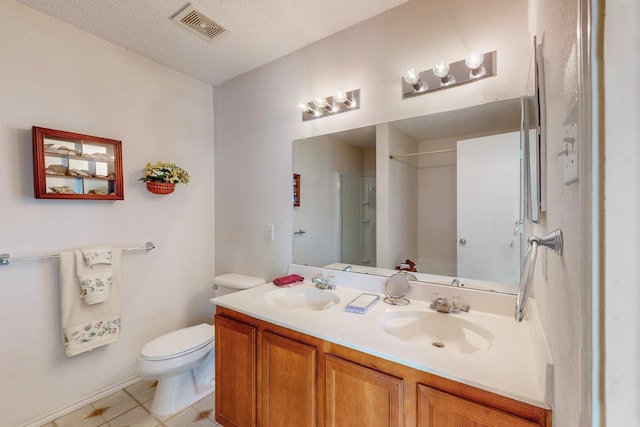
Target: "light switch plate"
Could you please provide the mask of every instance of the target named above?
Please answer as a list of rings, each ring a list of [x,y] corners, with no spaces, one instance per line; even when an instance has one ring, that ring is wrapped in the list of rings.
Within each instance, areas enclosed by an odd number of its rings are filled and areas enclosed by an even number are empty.
[[[266,224],[265,227],[265,236],[268,241],[273,241],[275,240],[274,225],[275,224]]]
[[[563,181],[565,185],[568,185],[577,181],[578,181],[578,150],[577,131],[575,123],[568,123],[564,128],[565,136],[563,140],[565,143],[565,149],[561,155],[563,159]]]
[[[567,153],[563,155],[563,170],[564,184],[568,185],[574,182],[578,181],[578,156],[576,150],[567,150]]]

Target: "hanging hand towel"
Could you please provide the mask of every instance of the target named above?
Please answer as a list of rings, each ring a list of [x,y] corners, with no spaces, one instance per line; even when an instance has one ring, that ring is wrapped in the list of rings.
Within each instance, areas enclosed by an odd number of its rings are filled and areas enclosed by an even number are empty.
[[[107,300],[110,294],[113,282],[113,271],[109,268],[108,270],[90,275],[86,275],[78,276],[80,284],[81,292],[80,298],[84,298],[84,302],[89,305],[103,302]]]
[[[97,268],[95,264],[91,267],[86,262],[85,252],[81,249],[79,250],[74,250],[76,264],[76,272],[80,286],[81,291],[80,298],[83,298],[86,304],[94,304],[106,301],[110,294],[113,283],[113,265],[108,265]],[[112,258],[111,249],[108,250],[110,262]]]
[[[105,247],[92,247],[90,248],[84,248],[80,249],[84,258],[85,263],[92,268],[97,268],[113,264],[112,258],[113,256],[111,248]]]
[[[70,357],[119,340],[121,326],[120,315],[121,298],[120,259],[120,250],[112,247],[112,281],[111,290],[108,300],[99,304],[87,305],[83,299],[79,298],[80,288],[76,265],[76,254],[71,251],[60,252],[60,287],[61,325],[63,344],[66,355]]]

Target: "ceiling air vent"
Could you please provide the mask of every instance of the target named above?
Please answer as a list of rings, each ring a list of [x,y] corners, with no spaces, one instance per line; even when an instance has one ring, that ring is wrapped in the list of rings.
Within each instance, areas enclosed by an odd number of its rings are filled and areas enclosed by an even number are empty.
[[[211,40],[227,30],[195,8],[189,4],[171,19],[180,25],[185,27],[201,36]]]

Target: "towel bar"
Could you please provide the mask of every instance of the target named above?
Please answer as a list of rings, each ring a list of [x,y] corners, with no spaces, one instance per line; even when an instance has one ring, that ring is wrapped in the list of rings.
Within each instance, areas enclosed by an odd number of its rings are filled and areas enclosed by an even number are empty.
[[[59,254],[44,255],[40,256],[26,257],[14,258],[12,261],[10,255],[11,254],[3,253],[0,256],[0,265],[9,265],[13,261],[28,261],[44,259],[53,258],[59,258]],[[154,242],[146,242],[145,244],[140,246],[127,248],[122,248],[122,251],[126,253],[128,252],[149,251],[155,248]]]

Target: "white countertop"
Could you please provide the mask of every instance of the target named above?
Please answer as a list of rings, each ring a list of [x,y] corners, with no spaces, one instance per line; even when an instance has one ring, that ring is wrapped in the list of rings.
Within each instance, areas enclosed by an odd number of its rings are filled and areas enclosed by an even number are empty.
[[[367,277],[308,267],[292,268],[289,273],[297,273],[309,280],[314,272],[336,275],[338,285],[336,291],[329,291],[340,298],[340,302],[321,311],[277,308],[266,301],[265,294],[280,288],[272,283],[211,299],[211,303],[290,329],[407,366],[547,409],[551,407],[552,395],[551,391],[553,368],[544,336],[538,320],[535,304],[530,300],[527,317],[519,324],[514,319],[515,296],[447,287],[425,283],[412,283],[414,290],[410,296],[411,303],[406,306],[393,306],[380,301],[363,315],[344,311],[346,305],[364,291],[382,295],[381,278]],[[490,348],[467,354],[425,344],[419,345],[402,340],[384,331],[380,318],[387,313],[399,311],[429,311],[428,297],[435,289],[441,296],[460,295],[463,301],[471,305],[470,313],[452,314],[434,314],[444,316],[458,316],[491,332],[494,338]],[[312,287],[307,279],[303,284],[294,287]]]

